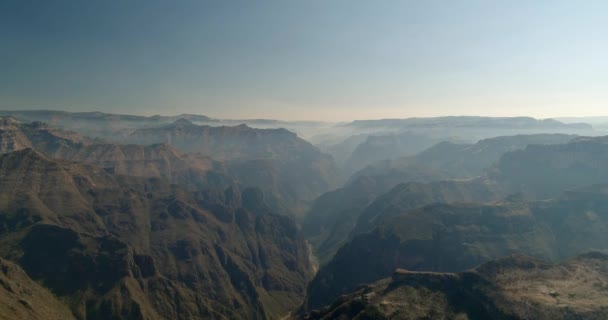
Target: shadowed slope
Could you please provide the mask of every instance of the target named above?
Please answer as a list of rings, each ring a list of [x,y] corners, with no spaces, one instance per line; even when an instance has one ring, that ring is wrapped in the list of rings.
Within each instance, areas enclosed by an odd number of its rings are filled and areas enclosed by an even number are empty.
[[[228,318],[257,319],[276,318],[294,308],[303,297],[306,283],[312,272],[305,243],[299,235],[295,224],[288,218],[271,213],[258,190],[233,188],[192,193],[158,179],[150,179],[113,175],[102,169],[49,159],[30,149],[0,155],[0,255],[19,263],[29,275],[64,299],[77,317],[90,319],[127,318],[154,319]]]

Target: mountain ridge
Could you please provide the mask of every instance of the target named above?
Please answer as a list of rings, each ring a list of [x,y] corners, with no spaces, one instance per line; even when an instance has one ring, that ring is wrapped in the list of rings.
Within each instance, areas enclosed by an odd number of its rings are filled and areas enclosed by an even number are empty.
[[[297,305],[304,295],[305,285],[312,272],[306,245],[292,220],[272,213],[264,203],[261,194],[253,189],[199,192],[193,193],[159,179],[115,175],[97,167],[50,159],[31,148],[0,155],[0,227],[0,255],[18,263],[31,278],[41,283],[66,302],[77,318],[98,319],[120,317],[148,319],[208,317],[228,317],[252,319],[277,318]]]

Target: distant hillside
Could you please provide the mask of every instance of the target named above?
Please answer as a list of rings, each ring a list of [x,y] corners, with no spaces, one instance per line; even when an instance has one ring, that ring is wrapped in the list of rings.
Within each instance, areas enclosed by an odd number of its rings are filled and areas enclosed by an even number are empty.
[[[411,270],[448,272],[462,271],[495,258],[515,253],[521,253],[553,261],[569,258],[589,250],[608,250],[608,200],[606,188],[600,186],[575,192],[570,192],[553,201],[525,202],[517,200],[485,204],[436,204],[408,210],[409,202],[402,199],[424,203],[416,194],[395,192],[392,196],[377,202],[375,228],[372,232],[359,235],[342,247],[331,261],[319,271],[309,286],[307,308],[311,310],[326,304],[338,296],[363,284],[378,280],[387,276],[396,268],[405,268]],[[459,201],[467,200],[464,196]]]
[[[601,131],[596,131],[591,125],[584,123],[564,123],[551,119],[542,120],[526,117],[495,118],[489,117],[438,117],[430,118],[387,119],[379,120],[359,120],[344,124],[339,124],[331,129],[319,134],[311,139],[326,152],[330,153],[340,163],[345,162],[348,175],[376,161],[393,159],[414,154],[436,143],[443,141],[448,141],[456,143],[472,143],[478,140],[502,136],[541,134],[568,134],[594,136],[600,135]]]
[[[120,174],[149,177],[161,177],[185,187],[226,187],[234,183],[247,187],[259,187],[264,191],[268,204],[279,212],[293,215],[303,212],[309,201],[330,188],[335,182],[337,170],[331,158],[323,154],[311,145],[286,130],[269,130],[253,129],[245,126],[233,127],[213,127],[197,126],[183,119],[169,127],[180,131],[182,126],[198,128],[206,132],[200,135],[193,133],[187,135],[193,145],[189,149],[182,145],[183,149],[197,153],[187,153],[179,151],[167,143],[160,143],[145,145],[103,143],[89,139],[74,132],[54,128],[44,123],[22,123],[12,118],[0,118],[0,153],[31,147],[51,157],[97,165]],[[156,139],[135,142],[153,143]],[[148,129],[154,133],[158,129]],[[159,130],[168,130],[166,126]]]
[[[317,199],[311,208],[303,224],[303,231],[312,242],[321,261],[326,262],[348,239],[358,223],[354,234],[370,231],[374,226],[367,221],[372,221],[375,214],[388,213],[374,205],[368,208],[377,198],[401,183],[414,182],[429,182],[453,179],[468,179],[483,175],[486,169],[497,163],[503,154],[512,151],[522,149],[531,144],[556,144],[570,142],[576,136],[557,134],[540,134],[536,135],[522,135],[499,137],[482,140],[474,144],[458,144],[447,142],[442,142],[414,156],[377,162],[356,173],[344,187],[328,192]],[[438,182],[428,185],[412,184],[400,191],[394,190],[390,197],[394,197],[396,192],[402,192],[399,205],[393,204],[395,210],[403,210],[438,201],[485,201],[497,199],[517,190],[506,191],[500,184],[484,177],[487,182],[476,187],[478,191],[473,197],[463,190],[469,190],[466,184],[473,186],[475,182],[469,183],[464,181],[446,182]],[[483,196],[484,188],[489,188]],[[407,203],[405,208],[402,203]]]
[[[312,312],[300,318],[310,320],[343,319],[393,319],[397,320],[430,319],[458,319],[463,320],[502,319],[573,320],[577,319],[598,320],[608,318],[608,296],[605,292],[608,281],[608,256],[600,253],[588,253],[558,264],[551,264],[529,257],[518,255],[488,262],[472,270],[460,273],[413,272],[397,268],[390,278],[359,288],[354,292],[341,297],[326,307]]]
[[[346,124],[345,126],[362,128],[385,127],[424,128],[442,127],[445,128],[484,128],[497,129],[506,128],[511,130],[515,129],[519,130],[532,129],[561,129],[586,130],[591,129],[590,125],[583,123],[565,123],[552,119],[547,119],[541,120],[528,117],[488,117],[466,116],[448,116],[446,117],[414,118],[400,119],[364,120],[359,120]]]
[[[522,150],[511,152],[504,155],[497,164],[495,171],[489,174],[493,179],[499,181],[509,190],[523,193],[529,198],[551,198],[564,190],[573,189],[595,184],[608,182],[608,137],[580,137],[567,144],[547,145],[531,145]]]
[[[121,142],[125,137],[136,129],[153,126],[157,126],[170,123],[179,119],[187,119],[191,121],[206,123],[213,123],[218,121],[205,116],[185,114],[173,116],[152,116],[148,117],[144,116],[117,114],[112,114],[100,112],[71,112],[48,110],[28,110],[22,111],[16,110],[12,111],[0,110],[0,116],[8,116],[16,118],[23,122],[43,122],[57,128],[75,131],[88,136],[105,139],[111,142]]]
[[[284,129],[254,129],[246,125],[213,127],[209,126],[199,126],[185,119],[181,119],[165,126],[148,128],[136,130],[128,138],[131,143],[145,144],[167,143],[184,152],[196,152],[211,156],[217,159],[251,159],[268,158],[295,159],[307,156],[320,155],[319,151],[309,143],[299,138],[293,133]]]
[[[350,174],[364,168],[368,165],[382,160],[391,159],[407,156],[411,156],[431,146],[439,141],[436,139],[423,135],[410,132],[404,132],[399,134],[379,135],[371,135],[367,137],[365,141],[359,144],[352,152],[346,160],[344,165],[346,172]]]
[[[100,112],[72,112],[49,110],[0,110],[0,116],[8,116],[13,117],[23,122],[44,122],[54,127],[75,131],[94,138],[103,138],[109,142],[118,143],[127,136],[138,129],[156,127],[170,124],[180,119],[184,119],[195,123],[216,126],[235,126],[243,124],[262,129],[284,128],[297,133],[304,138],[317,134],[321,131],[330,129],[333,125],[332,123],[309,121],[286,121],[270,119],[218,119],[196,114],[184,114],[165,116],[158,115],[150,116],[145,116],[122,114],[115,114]]]
[[[548,145],[563,144],[571,141],[578,136],[573,135],[557,134],[533,134],[531,135],[523,135],[505,136],[483,139],[474,144],[461,144],[449,142],[441,142],[411,157],[404,157],[391,160],[378,161],[358,172],[352,177],[355,179],[361,176],[396,175],[419,171],[419,168],[424,167],[436,172],[443,173],[446,178],[468,178],[481,175],[487,169],[498,162],[503,155],[508,152],[525,149],[528,145]]]
[[[72,131],[57,129],[51,127],[44,123],[40,122],[23,123],[11,117],[0,117],[0,153],[5,153],[32,147],[49,154],[61,152],[64,150],[69,150],[93,143],[93,140]]]
[[[256,129],[243,125],[232,127],[222,127],[199,126],[185,120],[179,120],[172,124],[156,128],[141,129],[134,132],[128,139],[132,142],[143,144],[160,143],[167,143],[183,152],[195,152],[207,156],[226,161],[245,185],[259,186],[275,194],[279,194],[284,202],[301,213],[306,203],[335,186],[338,174],[338,170],[332,158],[324,154],[309,143],[297,137],[297,135],[284,129]]]

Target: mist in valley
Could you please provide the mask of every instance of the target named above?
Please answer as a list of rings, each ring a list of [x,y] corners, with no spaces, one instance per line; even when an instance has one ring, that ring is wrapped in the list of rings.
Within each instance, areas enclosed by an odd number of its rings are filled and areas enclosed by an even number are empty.
[[[608,318],[608,117],[605,110],[606,46],[598,31],[607,29],[606,4],[599,2],[503,2],[329,1],[236,3],[205,1],[153,1],[58,1],[54,2],[8,1],[0,3],[0,247],[0,320],[25,319],[53,320],[270,319],[438,319],[470,320],[495,319],[597,320]]]

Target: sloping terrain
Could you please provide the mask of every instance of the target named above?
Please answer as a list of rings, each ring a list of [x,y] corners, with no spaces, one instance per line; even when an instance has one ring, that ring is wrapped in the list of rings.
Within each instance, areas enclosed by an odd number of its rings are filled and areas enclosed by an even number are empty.
[[[115,143],[122,143],[127,136],[134,131],[141,128],[152,127],[168,124],[179,119],[185,119],[196,122],[207,123],[214,123],[218,121],[202,115],[183,114],[174,116],[143,116],[120,114],[114,114],[99,112],[72,112],[49,110],[0,110],[0,116],[7,116],[16,118],[25,123],[32,122],[42,122],[47,123],[53,127],[79,132],[84,135],[92,137],[99,138]]]
[[[393,211],[407,209],[434,202],[458,201],[485,201],[494,200],[504,196],[501,188],[487,178],[469,182],[464,181],[436,182],[451,179],[466,179],[483,175],[485,170],[498,162],[502,155],[511,151],[522,149],[531,144],[556,144],[570,142],[575,136],[559,134],[539,134],[499,137],[482,140],[474,144],[458,144],[447,142],[440,143],[414,156],[377,162],[356,173],[344,187],[325,193],[314,202],[303,223],[303,231],[307,238],[311,240],[321,261],[326,262],[348,239],[350,234],[357,234],[371,230],[370,221],[374,221],[374,215],[388,212],[377,205],[369,206],[380,196],[391,191],[387,197],[397,199],[396,192],[402,193],[401,204],[395,204]],[[400,184],[409,182],[435,182],[428,185],[414,183],[400,187],[401,191],[391,189]],[[468,195],[463,190],[470,190],[477,192]],[[481,192],[484,187],[490,189],[486,192]],[[505,194],[518,191],[513,189]],[[477,183],[485,179],[486,183]],[[481,186],[473,187],[476,183]]]
[[[52,128],[45,124],[40,122],[22,123],[11,117],[0,117],[0,153],[4,153],[27,148],[33,148],[49,154],[59,153],[65,150],[71,150],[86,145],[90,144],[94,141],[74,132],[56,129]]]
[[[163,142],[147,145],[125,144],[111,144],[94,141],[70,131],[55,129],[43,123],[21,123],[11,118],[2,118],[4,125],[0,124],[0,146],[6,146],[0,152],[8,152],[30,147],[54,158],[82,162],[102,167],[120,174],[149,177],[161,177],[185,187],[199,188],[212,186],[224,188],[233,183],[246,187],[258,187],[264,191],[268,203],[275,211],[292,216],[304,212],[310,200],[329,189],[335,181],[336,171],[332,160],[301,139],[285,130],[261,130],[249,128],[245,126],[233,127],[220,127],[202,135],[190,134],[188,140],[198,147],[184,148],[194,153],[179,151],[172,145]],[[192,128],[212,128],[197,126],[182,119],[169,127],[179,131],[181,127]],[[253,153],[249,151],[264,147],[269,152]],[[148,130],[154,132],[161,129],[157,128]],[[221,162],[218,158],[225,158]]]
[[[455,272],[465,270],[481,263],[510,254],[521,253],[552,261],[565,259],[590,250],[608,250],[608,205],[605,188],[599,186],[576,192],[570,192],[557,199],[550,201],[528,202],[515,200],[485,204],[435,204],[393,215],[386,215],[374,224],[378,227],[371,232],[359,235],[342,247],[328,264],[321,268],[309,286],[306,306],[309,311],[328,303],[334,298],[363,284],[378,280],[387,276],[396,268],[425,271]]]
[[[312,271],[307,248],[294,223],[288,218],[271,213],[258,190],[229,188],[224,191],[215,189],[193,193],[159,179],[149,179],[114,175],[103,169],[50,159],[30,149],[0,155],[0,255],[18,263],[31,278],[48,288],[71,308],[78,319],[104,319],[117,318],[162,319],[223,318],[258,319],[278,318],[299,304]]]
[[[338,171],[331,157],[322,153],[309,143],[297,137],[297,135],[284,129],[256,129],[243,125],[231,127],[220,127],[200,126],[183,119],[162,127],[141,129],[134,132],[129,138],[131,142],[140,144],[167,143],[181,151],[198,153],[226,162],[241,182],[247,186],[259,186],[270,194],[278,195],[276,206],[286,210],[290,210],[297,215],[302,215],[309,201],[332,188],[337,181]]]
[[[341,297],[330,306],[301,317],[308,320],[351,319],[393,319],[397,320],[432,319],[476,320],[487,319],[535,319],[544,320],[605,319],[608,315],[608,255],[590,252],[559,264],[552,264],[528,257],[518,255],[489,262],[473,270],[460,273],[413,272],[400,269],[396,270],[391,277],[361,288],[350,294]]]
[[[491,181],[479,178],[467,180],[449,180],[424,183],[414,182],[400,184],[384,194],[377,195],[375,190],[382,190],[382,186],[374,183],[379,181],[362,177],[359,182],[347,188],[339,189],[318,199],[312,209],[316,211],[309,214],[303,228],[304,233],[316,246],[317,252],[322,262],[326,262],[337,252],[340,247],[353,237],[359,234],[368,232],[374,229],[380,219],[396,215],[409,210],[434,203],[446,203],[455,201],[482,202],[497,200],[503,197],[502,189]],[[360,189],[353,189],[357,186],[364,186]]]
[[[530,145],[524,149],[505,154],[498,163],[494,172],[490,173],[491,178],[498,181],[509,190],[520,192],[529,198],[534,199],[552,198],[565,190],[574,189],[600,183],[608,183],[608,137],[580,137],[569,143],[552,145]]]
[[[25,272],[17,265],[0,257],[0,319],[5,320],[23,319],[40,320],[67,320],[76,319],[66,305],[58,300],[51,292],[29,278]]]
[[[441,142],[413,156],[377,162],[358,172],[353,177],[354,179],[363,176],[403,175],[418,171],[420,167],[426,167],[428,171],[432,171],[443,174],[446,179],[458,179],[474,177],[483,174],[485,170],[498,162],[503,155],[509,152],[524,149],[530,145],[551,145],[568,143],[577,137],[576,136],[563,134],[534,134],[530,135],[520,135],[496,137],[481,140],[474,144],[460,144],[449,142]]]
[[[428,148],[439,141],[434,138],[410,132],[404,132],[399,134],[377,135],[369,135],[366,140],[357,146],[345,162],[344,166],[346,171],[349,175],[362,169],[375,162],[387,159],[394,159],[406,156],[411,156]]]

